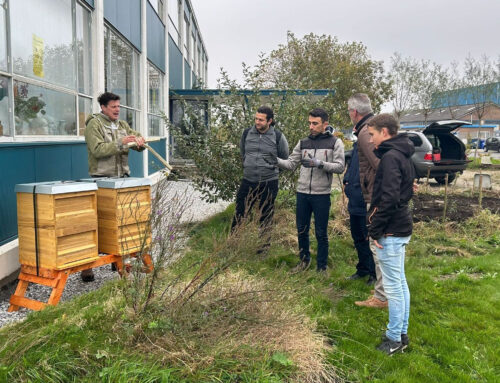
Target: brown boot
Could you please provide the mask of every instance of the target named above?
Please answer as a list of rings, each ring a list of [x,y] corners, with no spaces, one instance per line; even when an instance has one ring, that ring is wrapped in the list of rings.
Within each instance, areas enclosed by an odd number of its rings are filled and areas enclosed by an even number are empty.
[[[387,308],[388,306],[388,302],[386,301],[382,301],[377,298],[373,297],[375,296],[370,296],[367,300],[363,301],[357,301],[354,303],[358,306],[368,307],[373,308]]]
[[[86,269],[81,272],[81,278],[83,282],[91,282],[95,280],[95,277],[92,269]]]

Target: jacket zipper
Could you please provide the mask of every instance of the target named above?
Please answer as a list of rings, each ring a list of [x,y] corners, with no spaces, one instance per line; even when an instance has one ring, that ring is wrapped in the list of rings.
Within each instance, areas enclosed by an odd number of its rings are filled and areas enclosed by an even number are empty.
[[[311,167],[310,170],[311,168],[310,175],[310,188],[309,186],[310,191],[309,194],[312,194],[312,186],[313,170],[315,168]],[[314,149],[314,156],[312,157],[316,157],[316,149]]]

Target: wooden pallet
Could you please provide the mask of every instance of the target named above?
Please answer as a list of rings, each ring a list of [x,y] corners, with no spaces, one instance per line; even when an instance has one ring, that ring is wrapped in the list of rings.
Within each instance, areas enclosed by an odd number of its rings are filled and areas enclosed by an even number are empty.
[[[10,299],[10,305],[7,312],[18,311],[21,306],[32,310],[38,311],[49,305],[53,306],[57,305],[60,300],[66,284],[69,275],[91,268],[113,263],[117,266],[117,270],[121,276],[129,272],[129,268],[127,264],[124,271],[123,259],[122,256],[109,254],[100,257],[92,263],[78,264],[63,270],[58,270],[42,268],[38,268],[38,276],[36,267],[22,264],[17,287]],[[27,298],[25,296],[29,283],[37,284],[47,286],[53,288],[47,303]],[[150,254],[141,255],[144,266],[143,271],[147,273],[151,272],[153,268],[152,260]],[[136,253],[130,256],[136,256]]]

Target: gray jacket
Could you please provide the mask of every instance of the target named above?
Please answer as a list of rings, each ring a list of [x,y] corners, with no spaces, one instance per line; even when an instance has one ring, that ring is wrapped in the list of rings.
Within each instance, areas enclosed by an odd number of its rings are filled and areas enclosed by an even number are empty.
[[[262,182],[278,179],[279,173],[279,169],[275,166],[270,164],[263,159],[263,155],[268,154],[272,154],[280,158],[288,158],[289,152],[288,143],[283,133],[277,146],[276,141],[276,132],[274,127],[270,127],[263,135],[253,126],[248,132],[245,142],[243,142],[244,136],[240,138],[240,151],[243,163],[243,178],[251,182]]]
[[[341,174],[344,170],[344,146],[342,140],[338,139],[328,132],[315,136],[310,136],[300,141],[295,147],[287,160],[278,159],[278,166],[283,169],[294,170],[300,165],[302,159],[309,159],[309,155],[323,161],[323,168],[307,168],[301,165],[300,172],[298,181],[297,192],[308,194],[330,194],[333,177],[333,173]]]

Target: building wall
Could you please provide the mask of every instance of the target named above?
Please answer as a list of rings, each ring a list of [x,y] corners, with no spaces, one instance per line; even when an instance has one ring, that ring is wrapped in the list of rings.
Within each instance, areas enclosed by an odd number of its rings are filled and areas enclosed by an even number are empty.
[[[104,91],[111,91],[121,96],[121,117],[146,138],[161,138],[152,145],[158,153],[168,157],[168,132],[162,119],[162,113],[168,114],[168,95],[171,86],[184,88],[185,71],[190,80],[192,71],[206,83],[206,69],[208,57],[190,0],[68,0],[50,1],[28,0],[0,0],[0,160],[3,165],[0,180],[0,265],[11,264],[0,269],[0,282],[17,267],[17,245],[13,246],[17,233],[17,221],[14,184],[58,180],[68,180],[88,177],[86,148],[84,138],[85,120],[87,116],[100,110],[97,100],[98,95]],[[131,151],[129,160],[132,176],[153,176],[163,166],[145,151],[141,153]],[[171,50],[173,59],[168,56]]]

